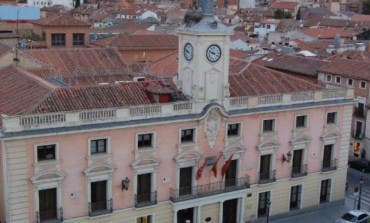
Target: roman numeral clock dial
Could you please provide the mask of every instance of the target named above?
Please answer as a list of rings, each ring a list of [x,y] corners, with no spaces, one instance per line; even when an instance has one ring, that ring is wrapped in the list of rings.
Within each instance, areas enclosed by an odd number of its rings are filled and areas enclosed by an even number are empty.
[[[208,60],[209,61],[213,63],[217,62],[221,57],[221,50],[220,46],[216,45],[217,44],[213,44],[209,46],[206,51],[206,56]]]

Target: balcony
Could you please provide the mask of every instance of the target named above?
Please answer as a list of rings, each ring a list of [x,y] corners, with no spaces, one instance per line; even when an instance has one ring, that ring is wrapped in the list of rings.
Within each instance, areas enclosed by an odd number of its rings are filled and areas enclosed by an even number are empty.
[[[63,209],[61,206],[59,209],[55,210],[56,209],[37,211],[35,213],[36,223],[58,223],[63,222]]]
[[[228,192],[238,190],[249,188],[250,184],[249,183],[249,177],[245,177],[241,178],[237,178],[224,181],[217,182],[203,185],[199,185],[191,187],[186,188],[174,189],[170,188],[170,200],[173,202],[177,202],[209,196]]]
[[[259,174],[259,178],[258,182],[259,184],[263,184],[270,183],[276,181],[276,170],[271,170],[267,172],[260,172]]]
[[[302,164],[304,165],[296,166],[292,166],[291,177],[293,178],[305,176],[307,175],[307,164]]]
[[[157,204],[157,191],[152,192],[147,194],[135,194],[135,207],[138,208],[149,206]]]
[[[321,172],[326,172],[334,170],[337,168],[337,159],[332,159],[334,160],[324,160],[322,163],[322,167]]]
[[[105,201],[89,202],[88,205],[88,215],[92,217],[93,216],[103,215],[105,214],[112,213],[113,211],[113,201],[114,200],[110,199]]]

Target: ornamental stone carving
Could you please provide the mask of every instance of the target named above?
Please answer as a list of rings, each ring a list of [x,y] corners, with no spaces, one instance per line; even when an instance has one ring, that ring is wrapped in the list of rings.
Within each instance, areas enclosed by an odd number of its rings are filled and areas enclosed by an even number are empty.
[[[205,131],[208,141],[210,147],[213,148],[215,144],[219,130],[220,123],[221,117],[218,111],[218,109],[212,109],[206,118],[205,123]]]

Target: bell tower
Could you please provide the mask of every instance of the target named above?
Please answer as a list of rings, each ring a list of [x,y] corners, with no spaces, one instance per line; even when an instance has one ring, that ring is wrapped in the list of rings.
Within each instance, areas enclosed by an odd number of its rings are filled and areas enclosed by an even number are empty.
[[[213,12],[214,0],[199,0],[200,11],[195,11],[186,15],[185,20],[186,24],[178,30],[179,41],[178,60],[178,75],[177,86],[182,89],[184,94],[197,101],[222,100],[229,95],[229,86],[228,82],[229,68],[229,49],[230,35],[232,35],[232,30],[216,20]]]

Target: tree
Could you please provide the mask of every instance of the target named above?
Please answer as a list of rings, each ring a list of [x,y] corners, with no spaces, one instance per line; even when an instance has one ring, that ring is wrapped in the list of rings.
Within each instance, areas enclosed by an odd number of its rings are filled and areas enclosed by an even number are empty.
[[[275,9],[274,16],[275,19],[280,19],[284,18],[284,11],[280,10],[282,9],[277,9],[276,11]]]
[[[362,13],[363,14],[365,14],[370,15],[370,0],[363,0]]]

